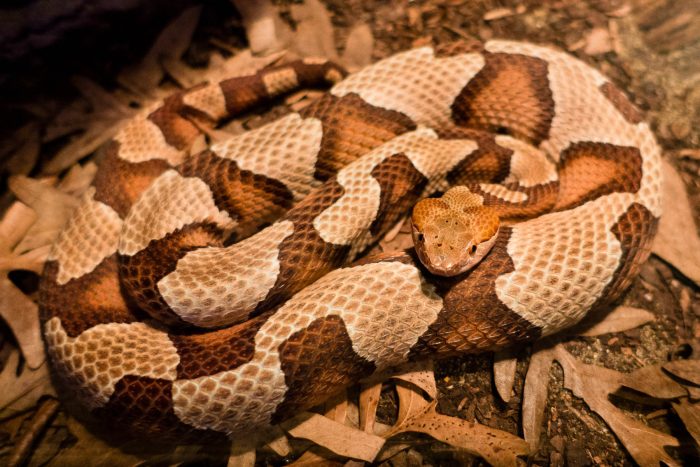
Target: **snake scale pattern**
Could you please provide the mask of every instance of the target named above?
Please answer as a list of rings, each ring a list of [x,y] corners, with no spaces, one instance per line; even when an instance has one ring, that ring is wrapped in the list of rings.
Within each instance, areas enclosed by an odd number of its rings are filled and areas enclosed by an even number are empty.
[[[104,149],[97,177],[58,238],[45,269],[40,298],[43,332],[53,369],[73,399],[96,416],[115,421],[121,430],[159,438],[237,435],[277,423],[319,403],[358,380],[408,361],[499,349],[555,333],[580,321],[589,311],[618,299],[648,254],[660,214],[660,151],[649,128],[623,93],[597,71],[563,52],[527,43],[494,40],[480,45],[459,43],[414,49],[390,57],[349,76],[330,61],[305,59],[177,93],[127,123]],[[418,199],[463,184],[504,218],[490,252],[470,271],[450,279],[431,274],[410,251],[354,260],[395,225]],[[332,84],[331,90],[301,111],[195,152],[203,128],[251,109],[293,89]]]

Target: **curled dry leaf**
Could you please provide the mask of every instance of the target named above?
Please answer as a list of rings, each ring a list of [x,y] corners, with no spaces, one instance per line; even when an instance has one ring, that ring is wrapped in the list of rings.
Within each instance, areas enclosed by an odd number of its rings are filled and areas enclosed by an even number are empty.
[[[350,458],[363,460],[367,462],[374,460],[384,444],[385,440],[378,436],[343,425],[321,415],[305,412],[294,417],[281,425],[290,435],[294,437],[307,439],[339,455]]]
[[[449,416],[439,414],[435,411],[437,403],[433,402],[426,406],[422,412],[408,418],[401,423],[394,426],[387,436],[392,436],[404,432],[418,432],[426,434],[438,440],[482,458],[492,465],[505,466],[518,466],[518,457],[527,455],[529,451],[527,443],[522,439],[509,433],[472,422]]]
[[[577,330],[572,331],[577,335],[592,337],[610,333],[623,332],[640,326],[654,320],[655,318],[654,314],[646,310],[640,308],[625,306],[619,306],[605,315],[602,320],[592,324],[586,323],[577,326]]]
[[[399,382],[396,387],[399,402],[398,413],[396,424],[398,426],[404,423],[410,418],[425,411],[429,403],[415,388],[405,386]]]
[[[391,378],[400,381],[410,384],[425,392],[431,400],[437,398],[437,388],[434,375],[432,360],[425,360],[403,366],[400,372],[391,376]]]
[[[382,384],[381,382],[367,386],[363,385],[360,393],[359,402],[359,419],[360,423],[359,428],[368,433],[373,433],[377,410],[381,393]]]
[[[663,365],[663,368],[670,373],[682,379],[690,382],[696,385],[700,385],[700,360],[694,359],[692,360],[678,360],[667,363]]]
[[[499,395],[504,402],[508,402],[511,397],[515,380],[517,361],[517,357],[514,351],[508,350],[509,351],[496,352],[494,356],[494,379],[496,388]]]
[[[693,219],[692,211],[683,180],[672,165],[663,159],[663,169],[664,183],[663,198],[665,207],[654,242],[652,249],[653,252],[671,264],[687,277],[700,286],[700,240]]]

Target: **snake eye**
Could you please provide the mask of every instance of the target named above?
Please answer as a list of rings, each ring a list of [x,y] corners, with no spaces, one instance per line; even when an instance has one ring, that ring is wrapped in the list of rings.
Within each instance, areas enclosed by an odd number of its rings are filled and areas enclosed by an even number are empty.
[[[476,253],[477,249],[477,246],[476,245],[472,245],[471,249],[471,253],[473,254]]]
[[[424,234],[420,233],[419,233],[417,237],[419,242],[423,242],[424,240]]]

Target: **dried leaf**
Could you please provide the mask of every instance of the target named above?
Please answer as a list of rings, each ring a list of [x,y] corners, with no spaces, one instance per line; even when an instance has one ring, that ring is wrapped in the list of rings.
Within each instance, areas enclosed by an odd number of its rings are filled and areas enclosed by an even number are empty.
[[[348,411],[347,391],[342,391],[325,402],[325,416],[339,423],[344,424],[346,420]]]
[[[16,246],[15,251],[20,253],[48,245],[52,245],[77,203],[77,198],[69,195],[39,180],[29,178],[22,176],[11,177],[9,184],[9,188],[22,202],[28,205],[36,212],[38,216],[36,221],[27,232],[21,242]]]
[[[39,273],[54,241],[77,202],[77,198],[51,186],[55,183],[54,179],[35,180],[22,176],[10,178],[9,187],[22,202],[12,205],[0,223],[0,314],[10,327],[20,347],[28,366],[33,369],[39,368],[45,360],[45,352],[40,330],[37,305],[16,287],[7,277],[7,273],[14,270],[27,270]],[[82,191],[92,178],[92,170],[75,169],[70,172],[61,187],[76,193]]]
[[[499,395],[504,402],[508,402],[512,395],[516,372],[517,358],[514,351],[505,351],[501,352],[496,352],[494,356],[494,377],[495,385]]]
[[[339,455],[370,462],[375,458],[385,442],[383,438],[347,426],[333,421],[321,415],[307,413],[303,413],[285,422],[280,426],[294,437],[307,439]]]
[[[26,234],[37,219],[37,215],[35,211],[25,204],[20,202],[15,202],[9,208],[0,222],[0,257],[10,255],[16,246]],[[2,269],[9,269],[9,267],[3,265]]]
[[[90,162],[83,165],[77,164],[71,167],[67,174],[62,179],[57,186],[59,190],[70,195],[77,197],[81,196],[89,187],[97,171],[97,164]]]
[[[52,141],[57,138],[84,130],[93,125],[95,121],[115,121],[126,117],[135,111],[129,107],[130,99],[118,97],[119,93],[108,91],[90,79],[79,76],[72,76],[71,83],[79,91],[83,98],[75,101],[64,107],[54,119],[48,125],[44,134],[44,142]]]
[[[18,375],[18,367],[20,363],[20,352],[16,350],[10,354],[0,375],[0,419],[5,419],[33,407],[42,396],[47,395],[55,396],[55,392],[51,382],[48,363],[45,362],[36,369],[24,367]]]
[[[674,360],[676,361],[669,362],[663,365],[663,368],[670,373],[682,379],[690,382],[696,385],[700,385],[700,360]]]
[[[700,403],[692,403],[687,400],[680,400],[682,401],[671,403],[674,409],[683,423],[688,432],[693,438],[698,446],[700,446]]]
[[[654,320],[655,318],[654,314],[644,309],[626,306],[620,306],[605,315],[603,319],[595,324],[582,326],[582,332],[576,332],[577,335],[586,336],[597,336],[610,333],[623,332],[640,326]]]
[[[325,57],[333,60],[337,60],[337,53],[334,40],[333,29],[329,14],[324,5],[318,0],[307,0],[302,4],[295,4],[291,5],[291,16],[297,23],[292,45],[295,51],[302,57]]]
[[[410,448],[411,448],[411,444],[407,443],[400,443],[390,444],[390,442],[387,442],[382,450],[377,457],[375,461],[376,463],[380,463],[391,458],[401,452]]]
[[[670,163],[663,159],[662,164],[664,181],[663,186],[664,212],[661,218],[658,231],[652,248],[653,252],[671,264],[687,277],[700,286],[700,241],[693,219],[692,211],[683,180]]]
[[[47,174],[55,174],[68,167],[95,151],[114,136],[120,127],[119,122],[109,121],[104,121],[94,120],[92,126],[79,136],[74,138],[65,146],[48,162],[43,167],[42,173]]]
[[[370,27],[364,23],[355,26],[350,32],[346,42],[346,46],[340,61],[345,66],[348,71],[353,72],[361,69],[367,66],[371,63],[374,40]]]
[[[590,409],[602,417],[630,454],[639,465],[658,465],[661,461],[670,466],[678,465],[665,451],[664,446],[679,446],[676,438],[653,429],[642,422],[628,417],[608,400],[608,395],[616,390],[624,379],[624,375],[616,371],[579,362],[565,350],[563,346],[559,345],[552,351],[564,370],[564,386],[586,402]]]
[[[92,466],[117,467],[121,466],[130,467],[143,462],[149,455],[143,452],[144,443],[133,442],[129,444],[125,443],[120,446],[115,446],[106,442],[94,434],[82,424],[73,418],[69,418],[67,424],[69,431],[77,438],[77,442],[69,448],[62,449],[56,457],[50,462],[48,466],[84,465],[87,459]],[[132,450],[128,452],[123,448],[129,445],[139,447],[141,452],[137,454]]]
[[[135,99],[126,100],[117,98],[117,93],[108,92],[95,83],[86,78],[74,77],[72,82],[90,105],[85,107],[81,102],[77,102],[63,110],[51,123],[46,130],[45,141],[50,141],[60,136],[73,133],[80,132],[78,136],[73,137],[51,160],[42,167],[42,172],[46,174],[53,174],[69,167],[77,161],[93,152],[112,137],[119,130],[121,123],[135,114],[136,110],[128,106],[131,101],[139,101]]]
[[[343,463],[327,459],[318,454],[311,450],[307,450],[295,461],[287,465],[290,467],[318,467],[339,467],[343,465]]]
[[[695,387],[691,386],[687,386],[686,389],[688,392],[691,400],[695,401],[700,400],[700,388]]]
[[[236,439],[232,442],[231,449],[227,464],[227,467],[254,467],[256,460],[256,441],[252,438],[244,438],[240,439]]]
[[[6,276],[0,276],[0,314],[11,329],[18,343],[29,368],[34,369],[40,368],[46,359],[44,346],[40,331],[39,315],[37,305],[14,286]]]
[[[288,456],[291,452],[291,447],[289,441],[284,433],[281,428],[276,426],[271,428],[269,433],[267,434],[266,439],[270,439],[266,442],[266,446],[268,447],[277,454],[282,457]]]
[[[108,91],[93,81],[85,77],[79,76],[73,76],[71,79],[72,84],[78,89],[82,96],[86,98],[92,107],[93,111],[98,112],[103,115],[108,115],[114,117],[122,117],[129,114],[127,103],[119,99],[116,94]]]
[[[526,442],[522,439],[509,433],[455,417],[438,414],[435,410],[437,402],[433,402],[427,406],[423,412],[409,418],[402,423],[396,425],[387,436],[392,436],[404,432],[419,432],[427,434],[438,440],[482,458],[492,465],[507,466],[518,466],[518,457],[528,454],[529,450]]]
[[[412,387],[407,387],[402,384],[397,384],[396,389],[398,397],[398,413],[396,425],[402,425],[408,419],[416,415],[424,412],[429,403],[425,398]]]
[[[178,58],[185,52],[191,41],[192,36],[199,21],[202,6],[195,6],[185,10],[174,20],[164,28],[146,55],[139,64],[120,73],[117,79],[122,86],[138,95],[155,97],[152,92],[158,86],[164,75],[164,71],[161,65],[161,60],[167,57],[172,58]]]
[[[524,384],[522,408],[522,425],[524,437],[533,452],[537,451],[540,440],[541,430],[543,423],[549,383],[549,373],[554,357],[546,343],[541,341],[533,346],[532,354]]]
[[[183,88],[188,88],[203,82],[217,82],[234,77],[250,75],[282,58],[283,52],[260,57],[252,55],[251,50],[246,49],[228,58],[223,57],[217,53],[213,53],[210,58],[209,66],[205,68],[191,68],[176,59],[168,59],[163,61],[163,66],[170,76]]]
[[[368,433],[373,433],[376,418],[376,414],[382,387],[382,383],[377,383],[367,386],[363,385],[359,398],[359,407],[360,429]]]
[[[0,314],[10,328],[17,341],[29,367],[33,369],[39,368],[45,360],[44,346],[41,338],[37,305],[23,293],[9,280],[8,275],[10,271],[20,269],[39,272],[48,253],[49,249],[48,245],[23,246],[27,237],[31,235],[32,230],[37,223],[38,215],[23,203],[14,203],[0,223]]]
[[[674,399],[688,395],[685,388],[670,377],[663,371],[661,366],[647,366],[625,375],[621,380],[622,385],[658,399]]]
[[[426,393],[430,399],[435,399],[437,396],[437,390],[433,368],[433,362],[430,360],[424,360],[409,365],[403,366],[400,373],[391,375],[391,379],[399,380],[414,386],[420,389]]]
[[[234,4],[241,15],[250,47],[254,54],[264,56],[279,51],[284,48],[291,38],[292,33],[288,26],[280,20],[278,13],[276,9],[269,0],[260,0],[253,2],[245,0],[233,0]]]

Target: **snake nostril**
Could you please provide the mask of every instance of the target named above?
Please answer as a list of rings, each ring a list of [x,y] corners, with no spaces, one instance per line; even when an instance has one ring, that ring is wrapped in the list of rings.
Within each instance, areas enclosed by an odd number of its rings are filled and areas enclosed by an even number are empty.
[[[420,233],[419,233],[417,237],[417,238],[419,242],[423,242],[424,240],[424,234]]]
[[[471,253],[473,254],[476,253],[477,249],[477,246],[476,245],[472,245],[471,249]]]

